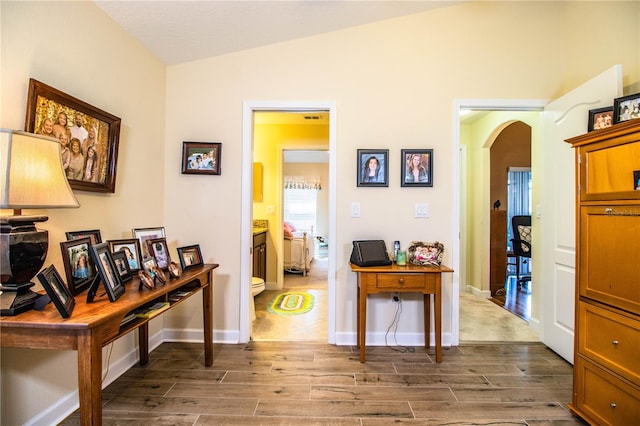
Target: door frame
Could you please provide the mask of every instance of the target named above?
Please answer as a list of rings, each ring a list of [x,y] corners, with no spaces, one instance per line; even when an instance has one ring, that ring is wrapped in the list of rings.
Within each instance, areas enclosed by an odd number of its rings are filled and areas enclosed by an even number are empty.
[[[240,283],[239,324],[239,342],[244,343],[249,342],[251,335],[251,314],[250,310],[251,270],[253,191],[253,116],[255,111],[297,112],[310,111],[323,111],[329,113],[329,183],[328,187],[329,195],[329,241],[336,241],[336,153],[337,149],[336,114],[336,101],[243,101],[242,136],[242,176],[241,181],[242,195],[241,224]],[[329,244],[328,251],[328,311],[327,315],[328,329],[328,343],[334,344],[336,336],[336,275],[335,270],[336,260],[336,244]]]
[[[459,345],[459,297],[460,287],[467,284],[460,281],[461,273],[461,249],[466,247],[465,235],[460,230],[466,230],[466,217],[463,213],[461,206],[466,206],[468,188],[464,184],[467,176],[466,167],[462,168],[461,163],[466,164],[468,160],[466,151],[461,150],[460,137],[461,115],[459,110],[466,109],[493,111],[513,111],[517,112],[534,111],[542,111],[544,107],[549,101],[544,99],[454,99],[452,116],[453,120],[452,168],[453,190],[452,206],[453,216],[459,219],[452,224],[452,268],[457,272],[453,272],[451,323],[451,344],[455,346]],[[483,222],[483,235],[489,235],[489,218]],[[541,142],[538,136],[539,132],[532,132],[532,144]],[[484,167],[483,182],[488,182],[490,171]],[[483,205],[490,206],[488,191],[483,197]],[[539,318],[540,323],[544,320]]]

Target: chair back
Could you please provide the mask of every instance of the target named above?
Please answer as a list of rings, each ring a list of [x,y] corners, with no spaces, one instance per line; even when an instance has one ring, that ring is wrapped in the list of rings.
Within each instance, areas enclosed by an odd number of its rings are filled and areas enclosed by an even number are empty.
[[[514,237],[513,242],[513,251],[516,256],[531,258],[531,215],[516,215],[512,217],[512,229]]]

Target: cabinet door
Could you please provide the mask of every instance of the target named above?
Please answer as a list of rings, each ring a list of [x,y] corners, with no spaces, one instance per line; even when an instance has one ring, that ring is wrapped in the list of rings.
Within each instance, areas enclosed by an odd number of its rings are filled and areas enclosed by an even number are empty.
[[[580,295],[608,304],[640,315],[640,237],[640,204],[633,205],[587,206],[581,208],[581,218],[579,286]]]

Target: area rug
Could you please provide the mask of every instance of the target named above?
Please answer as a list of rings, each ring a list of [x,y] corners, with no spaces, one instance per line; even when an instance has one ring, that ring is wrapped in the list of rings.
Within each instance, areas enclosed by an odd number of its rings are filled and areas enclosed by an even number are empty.
[[[276,296],[267,307],[268,311],[275,314],[284,315],[297,315],[306,313],[312,310],[314,305],[314,296],[308,293],[300,292],[285,292]]]

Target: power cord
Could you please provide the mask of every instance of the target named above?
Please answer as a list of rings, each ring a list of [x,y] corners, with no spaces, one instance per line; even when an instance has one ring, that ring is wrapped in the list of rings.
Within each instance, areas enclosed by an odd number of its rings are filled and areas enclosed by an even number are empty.
[[[393,300],[396,304],[396,310],[394,314],[394,317],[385,334],[385,345],[393,350],[403,353],[409,352],[414,353],[416,348],[407,346],[399,345],[397,341],[397,335],[396,337],[400,317],[402,312],[402,301],[398,295],[394,295]],[[393,327],[393,335],[395,346],[390,346],[387,340],[389,333]]]

